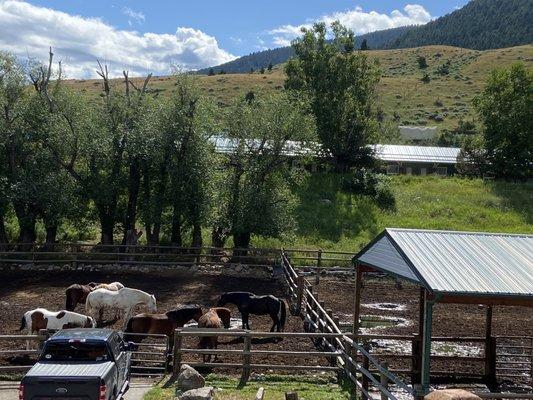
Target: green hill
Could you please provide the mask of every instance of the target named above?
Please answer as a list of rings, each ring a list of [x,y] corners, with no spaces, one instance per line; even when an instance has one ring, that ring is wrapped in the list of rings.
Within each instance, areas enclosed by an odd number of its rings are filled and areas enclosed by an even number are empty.
[[[533,43],[533,8],[531,0],[472,0],[462,8],[421,26],[408,26],[373,32],[358,36],[356,40],[356,48],[364,38],[372,49],[396,49],[435,45],[445,45],[477,50],[496,49]],[[223,65],[197,71],[202,74],[207,74],[211,68],[215,73],[223,70],[227,73],[247,73],[252,68],[256,70],[266,66],[270,63],[275,64],[286,62],[294,53],[290,47],[283,47],[246,55]]]
[[[378,60],[382,69],[382,79],[378,87],[378,104],[382,109],[386,119],[395,120],[398,124],[435,125],[448,128],[455,127],[460,119],[475,118],[471,106],[471,99],[482,90],[488,75],[492,69],[507,67],[518,61],[524,62],[528,67],[533,67],[533,45],[526,45],[517,47],[493,50],[479,51],[446,46],[427,46],[418,48],[390,50],[373,50],[365,52],[369,58]],[[282,90],[285,78],[282,65],[274,68],[273,72],[217,75],[213,76],[198,75],[198,82],[204,93],[224,108],[236,97],[245,95],[249,91],[260,93],[276,92]],[[174,88],[174,78],[167,76],[153,77],[149,89],[159,95],[169,94]],[[89,96],[98,96],[102,86],[98,80],[72,80],[67,83]],[[417,60],[420,56],[425,57],[429,67],[423,71],[419,69]],[[430,83],[422,83],[421,78],[425,71],[430,77]],[[447,74],[440,71],[444,65],[447,69]],[[123,81],[115,79],[115,85]]]
[[[500,48],[533,43],[533,5],[531,0],[472,0],[466,5],[460,9],[426,24],[409,30],[391,42],[387,48],[403,48],[430,45],[447,45],[480,50]]]

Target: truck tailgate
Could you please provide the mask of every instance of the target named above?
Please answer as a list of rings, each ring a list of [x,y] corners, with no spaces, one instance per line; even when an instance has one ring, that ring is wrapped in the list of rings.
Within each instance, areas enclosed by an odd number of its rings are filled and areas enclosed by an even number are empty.
[[[86,378],[34,377],[24,380],[24,400],[97,400],[99,395],[100,382],[100,378]]]

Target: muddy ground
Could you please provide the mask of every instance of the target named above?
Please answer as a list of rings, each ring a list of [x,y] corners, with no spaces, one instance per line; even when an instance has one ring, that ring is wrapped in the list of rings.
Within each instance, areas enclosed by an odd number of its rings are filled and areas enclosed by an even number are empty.
[[[160,276],[153,274],[109,274],[79,271],[75,272],[20,274],[4,277],[0,290],[0,334],[18,334],[21,317],[25,311],[39,307],[55,310],[63,309],[65,302],[64,290],[73,283],[121,281],[125,286],[137,288],[156,295],[158,311],[165,312],[180,304],[197,303],[207,308],[215,305],[221,293],[228,291],[249,291],[259,294],[272,294],[282,298],[285,294],[282,285],[273,280],[227,277],[216,275],[196,275]],[[379,326],[365,329],[365,333],[380,333],[410,335],[417,332],[418,304],[419,289],[413,285],[405,284],[399,290],[391,280],[374,278],[366,280],[362,298],[362,315],[384,316],[396,321],[392,326]],[[485,312],[480,306],[447,305],[436,305],[434,313],[434,336],[484,336]],[[353,278],[330,278],[322,278],[315,292],[342,322],[351,323],[354,287]],[[533,336],[533,313],[531,309],[514,307],[495,307],[493,318],[493,335]],[[299,364],[328,365],[328,361],[321,357],[299,356],[290,358],[280,355],[254,355],[251,363],[274,364]],[[309,340],[286,339],[280,342],[266,341],[256,341],[253,345],[254,349],[313,351],[314,347]],[[432,366],[435,370],[456,371],[481,371],[482,363],[435,362]],[[463,355],[476,355],[482,350],[474,346],[440,348],[443,354],[457,352]],[[251,316],[252,330],[270,330],[271,322],[268,316]],[[303,332],[303,325],[300,317],[288,316],[285,332]],[[383,346],[398,346],[398,351],[410,352],[410,347],[405,344],[395,344],[374,342],[375,352],[384,351]],[[221,339],[220,348],[242,349],[242,343],[230,343],[230,339]],[[0,349],[24,348],[24,344],[0,341]],[[407,361],[401,362],[392,360],[392,368],[408,368]],[[221,356],[223,362],[241,362],[236,356]],[[0,360],[3,365],[20,362],[17,358]],[[380,304],[391,303],[391,309],[380,309]],[[121,328],[121,320],[112,327]],[[80,304],[76,311],[84,312]],[[189,346],[195,346],[194,341],[188,341]],[[238,317],[237,310],[233,309],[234,315]]]

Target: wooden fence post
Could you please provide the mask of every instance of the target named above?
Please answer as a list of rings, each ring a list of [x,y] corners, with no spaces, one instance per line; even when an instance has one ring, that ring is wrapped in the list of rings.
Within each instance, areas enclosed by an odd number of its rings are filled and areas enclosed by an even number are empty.
[[[496,337],[490,337],[485,344],[485,379],[488,387],[493,388],[496,384],[497,379],[496,378]]]
[[[302,312],[302,307],[304,288],[305,278],[302,276],[298,276],[297,281],[297,297],[296,302],[295,315],[299,316]]]
[[[179,374],[181,366],[181,360],[182,356],[181,349],[182,345],[183,337],[181,333],[181,329],[176,329],[174,333],[173,357],[173,373],[176,377]]]
[[[318,250],[317,261],[315,279],[315,285],[318,285],[320,282],[320,274],[322,263],[322,250],[320,249]]]
[[[367,393],[369,389],[369,378],[364,374],[362,374],[362,390],[363,388],[362,399],[365,400],[369,400],[368,396],[364,393],[366,392]],[[368,372],[369,370],[369,359],[364,353],[363,356],[363,363],[362,368]],[[370,346],[367,342],[363,344],[363,349],[367,352],[369,352],[370,348]]]
[[[251,339],[252,339],[251,335],[248,331],[244,337],[244,344],[243,359],[242,374],[240,384],[240,386],[244,386],[249,379],[250,375],[251,347]]]
[[[530,385],[533,386],[533,337],[531,340],[530,357],[531,364],[530,367],[530,379],[531,377]]]
[[[420,363],[421,355],[421,341],[422,339],[420,335],[416,334],[415,335],[412,340],[412,346],[411,369],[411,383],[414,387],[415,384],[421,384],[421,361]]]
[[[383,387],[384,388],[388,390],[389,379],[388,375],[381,372],[380,373],[380,382]],[[389,364],[387,362],[383,362],[381,365],[384,369],[388,371]],[[381,400],[388,400],[388,396],[382,392],[381,395]]]

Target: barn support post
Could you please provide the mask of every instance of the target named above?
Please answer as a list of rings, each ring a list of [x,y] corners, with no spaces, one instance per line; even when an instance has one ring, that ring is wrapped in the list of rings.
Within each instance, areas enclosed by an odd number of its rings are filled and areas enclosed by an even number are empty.
[[[496,341],[492,334],[492,329],[493,307],[489,305],[486,309],[486,316],[485,339],[484,349],[485,359],[485,374],[484,378],[489,388],[495,387],[496,383]]]
[[[425,308],[424,310],[426,291],[425,287],[420,287],[419,296],[419,315],[418,332],[413,339],[412,344],[412,367],[411,376],[412,384],[421,384],[421,367],[423,362],[422,357],[422,344],[424,332],[424,316]]]
[[[362,286],[362,272],[361,268],[359,264],[355,265],[356,271],[356,275],[354,303],[353,322],[353,326],[352,331],[354,336],[354,340],[357,344],[357,339],[359,327],[360,309],[361,298]]]
[[[423,323],[424,327],[422,345],[422,353],[421,376],[422,394],[426,396],[429,392],[430,386],[430,364],[431,344],[432,330],[433,312],[434,300],[428,300],[427,291],[426,294],[424,304],[424,316]]]

